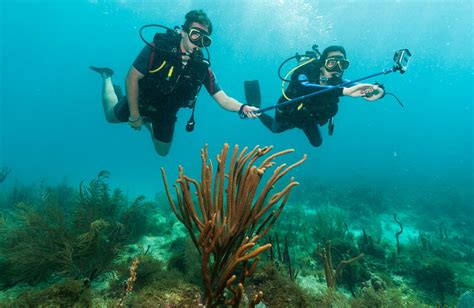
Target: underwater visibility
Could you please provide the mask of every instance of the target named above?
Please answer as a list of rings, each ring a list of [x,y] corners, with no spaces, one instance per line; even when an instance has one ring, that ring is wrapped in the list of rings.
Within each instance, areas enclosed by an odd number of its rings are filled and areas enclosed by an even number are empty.
[[[101,0],[41,1],[1,1],[0,69],[0,307],[423,307],[474,308],[474,235],[473,94],[474,75],[473,2],[468,0],[438,1],[405,0],[319,1],[297,0],[222,1],[200,0]]]

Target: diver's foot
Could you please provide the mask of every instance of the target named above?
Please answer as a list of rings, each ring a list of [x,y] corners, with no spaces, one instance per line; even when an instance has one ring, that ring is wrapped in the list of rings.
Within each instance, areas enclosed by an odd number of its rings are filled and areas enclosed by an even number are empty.
[[[101,67],[103,68],[98,67],[90,66],[90,69],[100,74],[104,78],[111,77],[114,73],[115,72],[111,69],[106,67]]]

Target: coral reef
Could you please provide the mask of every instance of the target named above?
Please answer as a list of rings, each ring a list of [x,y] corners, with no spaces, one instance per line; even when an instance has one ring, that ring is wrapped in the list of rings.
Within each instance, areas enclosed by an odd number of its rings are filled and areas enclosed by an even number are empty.
[[[136,225],[143,225],[144,213],[136,214],[143,210],[138,199],[130,206],[116,207],[126,203],[125,199],[118,189],[111,195],[106,180],[108,173],[103,171],[87,185],[81,184],[79,192],[74,198],[65,192],[73,192],[67,189],[43,189],[42,198],[30,205],[20,201],[10,213],[1,216],[0,229],[0,275],[2,279],[0,283],[0,288],[10,287],[21,282],[35,284],[42,281],[46,281],[56,275],[62,275],[73,279],[92,278],[107,270],[116,256],[134,233],[141,237],[145,231],[142,227],[137,229]],[[143,233],[137,234],[136,229]],[[65,204],[66,201],[74,204]]]
[[[394,188],[359,184],[335,185],[308,178],[295,190],[291,189],[297,182],[283,183],[279,180],[289,166],[274,168],[273,173],[263,172],[274,165],[272,159],[287,152],[281,152],[269,157],[269,148],[256,149],[243,153],[236,149],[220,151],[214,170],[206,150],[202,152],[202,174],[199,182],[186,176],[181,167],[176,190],[178,197],[170,209],[169,191],[160,191],[150,201],[141,196],[129,198],[119,189],[110,189],[107,170],[73,188],[63,182],[53,187],[46,183],[2,185],[0,192],[0,307],[115,307],[120,304],[127,307],[187,307],[231,305],[244,307],[259,304],[271,307],[420,307],[469,307],[474,289],[474,246],[472,220],[473,188],[419,185]],[[395,211],[399,222],[403,223],[403,234],[400,225],[393,219]],[[344,264],[363,253],[359,260]]]
[[[61,283],[55,284],[43,290],[32,291],[23,293],[14,301],[4,303],[6,307],[73,307],[77,308],[84,307],[92,307],[92,297],[89,289],[84,287],[83,283],[80,281],[74,280],[70,280]]]
[[[451,266],[442,260],[438,259],[432,259],[415,267],[413,273],[416,282],[419,287],[433,295],[435,299],[439,301],[443,304],[446,304],[445,299],[447,295],[452,295],[456,288],[455,275]]]
[[[317,253],[323,263],[325,275],[328,288],[332,288],[335,289],[337,282],[337,278],[341,276],[342,270],[348,265],[364,257],[364,253],[346,260],[341,260],[338,264],[335,270],[333,266],[333,261],[331,249],[331,243],[332,242],[328,241],[323,249],[321,248],[319,243],[317,249]]]
[[[164,170],[162,169],[163,177],[170,204],[177,217],[186,227],[190,236],[200,253],[206,306],[213,307],[223,304],[238,306],[244,290],[244,280],[254,272],[257,265],[257,256],[272,246],[268,244],[255,248],[258,240],[266,235],[277,219],[283,209],[292,188],[299,183],[292,181],[280,191],[269,196],[270,190],[286,173],[303,162],[306,157],[288,167],[284,164],[278,167],[267,181],[261,192],[257,193],[258,186],[267,170],[275,165],[274,159],[293,151],[289,150],[276,153],[266,158],[258,167],[254,165],[258,159],[269,153],[273,147],[256,147],[248,153],[245,147],[239,154],[238,145],[234,147],[227,175],[225,173],[226,161],[229,147],[227,143],[217,157],[218,165],[213,185],[212,177],[213,171],[212,164],[208,164],[209,159],[207,145],[201,152],[202,165],[201,183],[184,175],[184,169],[180,166],[176,189],[178,198],[177,207],[170,194]],[[252,303],[258,303],[262,296],[262,292],[256,292]],[[195,188],[197,202],[192,198],[191,187]],[[231,291],[232,296],[226,298],[225,290]],[[273,207],[277,207],[276,211],[269,212]]]
[[[295,281],[291,280],[285,272],[278,269],[276,265],[271,263],[267,263],[260,268],[256,270],[255,274],[249,279],[249,289],[265,290],[263,297],[263,302],[269,307],[309,307],[314,306],[315,298],[311,296],[306,292],[301,289]]]

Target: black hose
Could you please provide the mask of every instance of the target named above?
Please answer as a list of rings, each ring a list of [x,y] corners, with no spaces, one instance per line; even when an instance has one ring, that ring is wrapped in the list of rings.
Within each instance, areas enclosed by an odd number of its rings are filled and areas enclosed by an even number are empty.
[[[187,53],[178,51],[171,51],[161,48],[155,46],[150,43],[144,38],[143,34],[143,30],[150,27],[156,27],[165,29],[167,33],[172,33],[175,35],[179,35],[176,31],[177,27],[174,29],[161,25],[157,24],[149,24],[142,26],[139,30],[139,35],[142,40],[146,45],[155,50],[173,55],[179,57],[185,55],[187,55]],[[207,47],[205,47],[205,48],[207,55],[207,59],[203,59],[208,62],[210,67],[210,53]]]
[[[156,27],[165,29],[168,32],[172,32],[176,33],[175,30],[165,26],[156,24],[149,24],[142,26],[139,30],[139,35],[143,42],[148,46],[153,49],[163,52],[179,56],[185,55],[186,53],[175,51],[177,52],[174,52],[164,49],[155,46],[150,43],[144,38],[143,34],[143,30],[150,27]]]
[[[281,80],[287,82],[292,82],[292,80],[288,80],[283,77],[282,78],[281,71],[282,67],[289,61],[293,59],[299,58],[301,56],[297,54],[294,56],[292,56],[283,61],[280,65],[278,69],[278,75]]]
[[[394,97],[398,102],[401,106],[403,109],[404,107],[404,105],[396,95],[392,93],[385,93],[385,95],[390,95]]]

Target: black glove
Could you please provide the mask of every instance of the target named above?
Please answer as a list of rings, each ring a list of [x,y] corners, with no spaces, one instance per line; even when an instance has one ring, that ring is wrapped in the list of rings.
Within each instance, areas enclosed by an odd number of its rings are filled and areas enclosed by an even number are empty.
[[[238,112],[239,116],[242,119],[244,119],[248,118],[244,112],[244,109],[246,106],[250,106],[247,104],[242,104],[242,105],[239,110]]]

